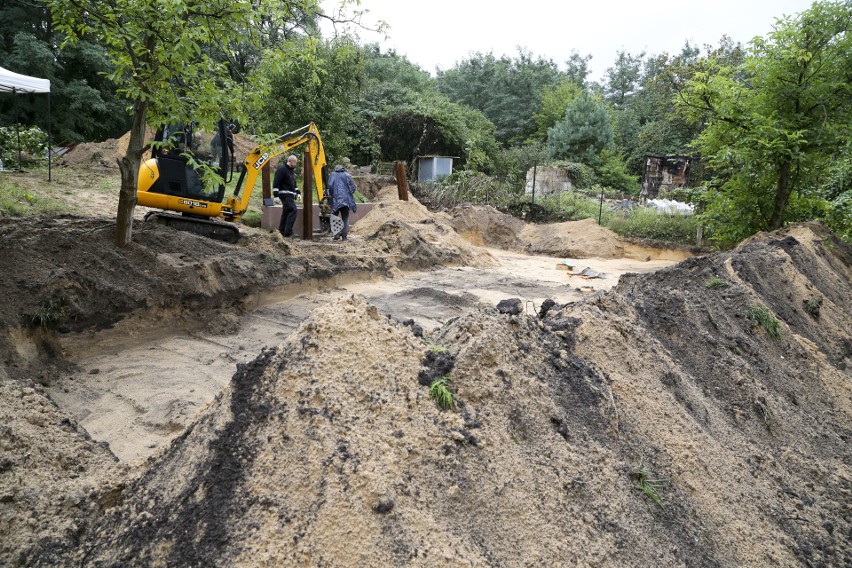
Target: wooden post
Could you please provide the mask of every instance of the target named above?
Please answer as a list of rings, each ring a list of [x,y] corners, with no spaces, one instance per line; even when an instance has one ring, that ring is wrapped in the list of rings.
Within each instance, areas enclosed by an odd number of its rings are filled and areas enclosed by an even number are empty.
[[[270,166],[268,162],[262,167],[261,173],[262,177],[262,196],[265,204],[267,199],[272,199],[271,187],[270,170]]]
[[[397,183],[399,200],[408,201],[408,194],[409,190],[406,171],[405,163],[401,161],[397,161],[395,167],[396,179]]]
[[[302,220],[303,230],[303,240],[312,240],[313,236],[313,196],[311,158],[309,152],[304,152],[302,160],[303,161],[302,184],[303,210],[303,216]]]

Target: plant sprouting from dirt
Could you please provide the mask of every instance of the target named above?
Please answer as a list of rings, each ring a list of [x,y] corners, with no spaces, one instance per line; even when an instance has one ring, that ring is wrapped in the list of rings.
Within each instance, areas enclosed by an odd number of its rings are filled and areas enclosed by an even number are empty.
[[[34,327],[40,327],[46,330],[54,327],[64,316],[65,312],[61,302],[53,299],[47,299],[42,302],[35,313],[27,317],[29,324]]]
[[[810,298],[803,301],[806,312],[817,321],[820,317],[820,312],[822,301],[821,299],[814,298]]]
[[[428,344],[431,351],[432,352],[436,354],[440,354],[446,352],[447,350],[446,348],[440,345],[429,342]]]
[[[781,332],[779,328],[780,321],[774,317],[768,308],[764,306],[753,306],[749,308],[748,317],[752,320],[756,322],[764,328],[769,336],[776,339],[781,337]]]
[[[705,287],[713,289],[722,289],[730,287],[731,283],[719,277],[714,275],[705,282]]]
[[[437,406],[443,410],[451,410],[455,405],[454,396],[448,385],[452,380],[451,376],[446,376],[432,382],[429,387],[431,397],[435,400]]]
[[[643,492],[651,501],[662,509],[665,509],[665,504],[659,492],[668,484],[670,480],[661,478],[654,478],[654,474],[647,467],[643,459],[640,463],[636,471],[631,474],[635,488]]]

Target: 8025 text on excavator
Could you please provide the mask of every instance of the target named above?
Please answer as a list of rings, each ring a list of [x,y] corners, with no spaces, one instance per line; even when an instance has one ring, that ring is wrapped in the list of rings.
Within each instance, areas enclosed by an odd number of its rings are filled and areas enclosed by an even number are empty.
[[[326,157],[319,131],[313,122],[301,128],[277,137],[273,143],[255,146],[245,157],[242,163],[243,167],[232,195],[225,197],[226,183],[232,181],[235,168],[231,131],[224,120],[220,120],[212,133],[196,128],[194,124],[164,126],[158,129],[151,157],[141,165],[137,184],[137,204],[161,210],[148,213],[145,218],[174,228],[233,243],[239,240],[240,233],[236,223],[246,213],[259,173],[275,157],[303,145],[309,157],[319,202],[323,203],[325,182],[327,178]],[[206,169],[198,167],[201,162],[207,165],[208,175],[198,175]],[[217,176],[208,174],[212,170]]]

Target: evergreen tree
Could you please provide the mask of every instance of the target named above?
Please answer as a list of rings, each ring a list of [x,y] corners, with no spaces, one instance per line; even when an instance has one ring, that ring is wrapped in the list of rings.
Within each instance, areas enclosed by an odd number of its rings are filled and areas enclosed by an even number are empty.
[[[565,112],[565,119],[557,124],[548,131],[548,150],[553,158],[579,162],[591,165],[599,164],[601,151],[612,146],[613,136],[610,116],[604,103],[585,93],[568,106]]]

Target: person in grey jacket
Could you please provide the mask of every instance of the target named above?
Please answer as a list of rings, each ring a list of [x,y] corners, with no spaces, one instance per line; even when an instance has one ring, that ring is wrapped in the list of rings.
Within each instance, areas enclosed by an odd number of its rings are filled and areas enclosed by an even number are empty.
[[[329,177],[327,182],[331,205],[331,210],[332,214],[340,216],[344,224],[343,228],[338,235],[335,236],[333,240],[347,240],[350,225],[349,222],[349,215],[350,211],[354,213],[357,209],[354,195],[356,188],[353,178],[345,169],[343,165],[336,165],[334,171]]]

